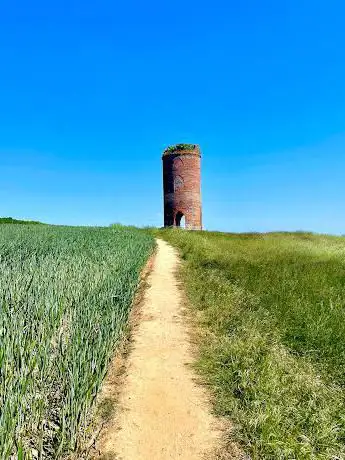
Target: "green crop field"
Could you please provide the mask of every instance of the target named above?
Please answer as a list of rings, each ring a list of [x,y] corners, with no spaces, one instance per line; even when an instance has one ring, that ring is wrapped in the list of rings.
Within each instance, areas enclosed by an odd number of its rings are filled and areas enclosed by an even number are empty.
[[[197,368],[213,392],[215,409],[218,414],[228,417],[232,424],[228,431],[229,453],[234,439],[251,459],[316,459],[333,460],[345,458],[345,238],[298,233],[252,234],[242,235],[172,230],[154,232],[179,248],[184,261],[181,275],[200,331],[199,338],[200,344]]]
[[[141,270],[153,249],[154,241],[151,236],[137,230],[117,226],[110,228],[94,228],[15,225],[0,225],[0,459],[61,458],[81,448],[85,431],[89,422],[89,414],[106,373],[108,364],[125,328],[130,306],[139,281]]]

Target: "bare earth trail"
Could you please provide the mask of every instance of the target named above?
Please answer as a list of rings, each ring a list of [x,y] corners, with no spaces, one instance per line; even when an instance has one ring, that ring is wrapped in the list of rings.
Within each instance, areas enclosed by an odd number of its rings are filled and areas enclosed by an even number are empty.
[[[195,383],[193,372],[187,364],[193,362],[184,318],[182,297],[175,276],[175,271],[178,265],[178,256],[174,249],[164,241],[157,239],[158,249],[148,281],[149,286],[146,291],[141,311],[142,318],[135,332],[133,347],[128,359],[128,366],[119,399],[119,404],[116,419],[108,429],[102,442],[101,452],[106,459],[136,460],[166,460],[170,459],[193,460],[208,459],[212,458],[212,453],[219,443],[220,434],[217,421],[211,414],[203,389]]]

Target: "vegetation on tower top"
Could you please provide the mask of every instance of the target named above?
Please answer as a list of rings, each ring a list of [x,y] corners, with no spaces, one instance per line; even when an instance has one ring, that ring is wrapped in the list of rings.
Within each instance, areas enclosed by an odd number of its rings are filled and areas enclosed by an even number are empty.
[[[167,147],[164,151],[163,155],[167,155],[174,152],[189,151],[199,149],[198,145],[194,144],[175,144],[177,145],[172,145]]]

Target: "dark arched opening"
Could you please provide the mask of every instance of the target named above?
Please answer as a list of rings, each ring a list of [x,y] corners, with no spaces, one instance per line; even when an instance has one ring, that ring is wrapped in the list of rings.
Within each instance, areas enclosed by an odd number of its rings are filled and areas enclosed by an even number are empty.
[[[176,227],[186,228],[185,227],[185,217],[182,212],[179,211],[176,215],[175,223]]]

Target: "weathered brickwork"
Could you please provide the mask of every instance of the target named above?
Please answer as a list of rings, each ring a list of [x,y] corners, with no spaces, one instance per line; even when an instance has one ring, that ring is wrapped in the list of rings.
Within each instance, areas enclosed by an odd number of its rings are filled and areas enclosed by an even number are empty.
[[[163,153],[163,178],[164,200],[164,227],[179,226],[183,215],[185,218],[185,228],[193,230],[202,230],[201,184],[200,181],[201,159],[200,148],[196,145],[193,149],[187,150],[178,150]]]

